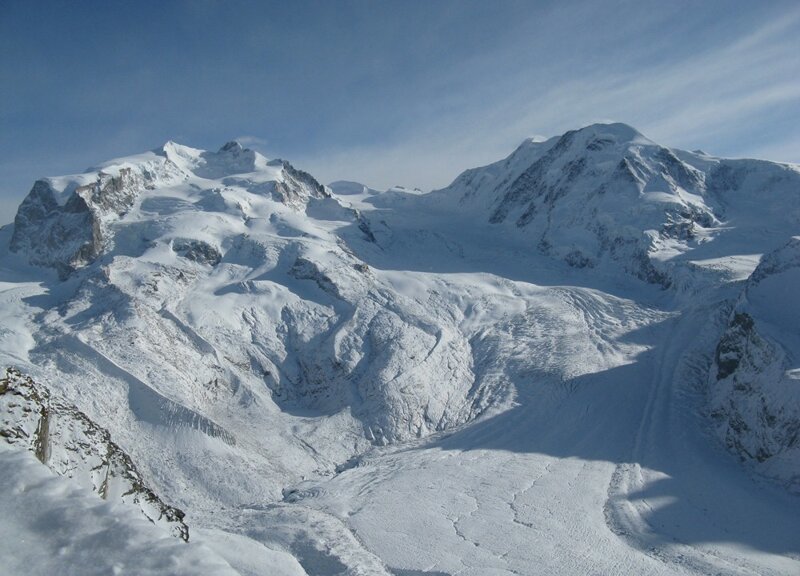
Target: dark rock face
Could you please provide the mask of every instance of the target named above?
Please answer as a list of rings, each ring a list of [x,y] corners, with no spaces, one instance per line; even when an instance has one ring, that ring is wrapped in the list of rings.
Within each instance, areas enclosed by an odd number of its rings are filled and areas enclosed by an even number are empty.
[[[108,432],[75,407],[53,399],[47,389],[14,369],[7,369],[4,378],[0,379],[0,437],[9,444],[32,451],[42,463],[58,474],[68,476],[89,487],[104,499],[119,498],[124,502],[138,506],[144,516],[154,523],[162,524],[175,536],[189,542],[189,530],[182,511],[166,504],[148,487],[128,454],[112,441]]]
[[[498,206],[491,215],[489,219],[490,223],[501,223],[506,219],[510,211],[519,206],[528,204],[525,214],[534,213],[536,199],[546,194],[552,188],[545,183],[547,171],[563,149],[562,143],[567,136],[565,135],[553,149],[523,172],[509,187]],[[530,219],[522,215],[518,221],[518,226],[524,226]]]
[[[172,248],[176,253],[192,261],[213,266],[217,265],[221,261],[222,256],[218,249],[203,241],[199,240],[177,239],[173,241]]]
[[[791,491],[800,493],[800,396],[797,362],[797,322],[800,310],[797,305],[796,287],[800,278],[800,239],[793,237],[784,246],[765,255],[746,283],[718,342],[708,380],[710,407],[717,433],[730,450],[743,460],[758,464],[760,470],[784,483]]]
[[[357,211],[354,211],[356,219],[358,223],[358,227],[368,241],[373,243],[377,243],[377,240],[373,232],[368,220],[366,219]]]
[[[716,349],[715,358],[717,366],[717,381],[728,377],[734,373],[747,352],[747,342],[754,342],[755,336],[753,319],[748,314],[736,312],[731,322],[728,329],[721,339]]]
[[[785,361],[784,353],[774,344],[766,340],[758,333],[753,318],[745,313],[735,312],[725,333],[718,344],[715,357],[716,381],[712,383],[712,416],[716,421],[727,446],[742,458],[764,462],[798,445],[800,438],[800,422],[793,415],[790,406],[782,406],[774,401],[772,388],[780,383]]]
[[[691,169],[679,159],[673,152],[666,148],[660,147],[655,157],[659,164],[663,173],[669,176],[674,183],[683,188],[689,190],[696,190],[703,186],[703,179],[701,175],[698,171]]]
[[[330,193],[312,176],[306,172],[294,168],[289,162],[281,160],[277,160],[282,166],[285,177],[285,182],[274,182],[274,194],[278,200],[288,205],[301,205],[309,198],[316,198],[320,199],[330,197]]]
[[[86,202],[82,197],[75,195],[62,207],[56,202],[54,193],[46,181],[37,181],[28,197],[22,203],[15,218],[13,235],[10,246],[13,252],[27,252],[30,263],[55,268],[63,279],[76,268],[95,258],[99,253],[102,242],[99,224],[94,218]]]
[[[38,180],[21,205],[15,218],[13,235],[10,246],[12,251],[27,253],[30,263],[56,269],[62,278],[95,260],[103,251],[105,240],[102,223],[104,218],[121,216],[132,206],[143,183],[130,169],[123,168],[118,176],[111,176],[99,171],[96,183],[76,188],[62,206],[57,200],[57,194],[48,181]]]
[[[295,278],[303,280],[312,280],[324,291],[339,299],[342,298],[338,287],[334,281],[324,272],[320,268],[316,263],[303,257],[298,257],[290,269],[289,274]]]

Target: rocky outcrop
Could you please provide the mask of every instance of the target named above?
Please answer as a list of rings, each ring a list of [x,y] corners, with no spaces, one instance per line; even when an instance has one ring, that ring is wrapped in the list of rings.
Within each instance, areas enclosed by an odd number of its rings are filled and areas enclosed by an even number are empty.
[[[64,194],[56,190],[49,180],[38,180],[20,207],[14,221],[14,232],[10,246],[12,251],[25,253],[32,264],[55,268],[62,278],[93,261],[103,252],[106,243],[105,220],[123,215],[133,204],[139,192],[148,182],[148,178],[134,173],[131,168],[122,168],[115,177],[99,170],[95,182],[75,187],[62,204],[60,200]]]
[[[779,347],[763,338],[756,329],[754,319],[747,313],[735,312],[726,331],[718,344],[715,354],[716,379],[713,383],[712,415],[717,422],[718,431],[728,447],[744,458],[764,462],[786,449],[797,445],[800,435],[800,419],[771,398],[770,390],[781,377],[784,370],[785,355]]]
[[[215,247],[206,242],[200,240],[186,239],[179,238],[172,241],[172,249],[181,256],[195,262],[212,266],[216,265],[221,261],[222,256],[219,250]]]
[[[718,434],[729,448],[743,459],[753,461],[767,474],[787,484],[796,491],[800,491],[800,370],[798,364],[797,322],[800,317],[800,308],[795,292],[800,279],[800,240],[795,238],[784,247],[764,257],[750,278],[730,318],[729,323],[716,348],[710,380],[710,403]]]
[[[76,408],[53,398],[45,387],[14,369],[7,369],[4,378],[0,379],[0,437],[9,445],[34,452],[37,458],[57,474],[70,477],[97,493],[102,499],[117,499],[138,507],[143,515],[154,523],[162,525],[171,533],[185,541],[189,541],[189,529],[184,520],[184,512],[165,503],[147,485],[128,454],[112,441],[108,432],[94,423],[90,418]]]
[[[283,180],[277,180],[271,183],[271,193],[276,200],[298,209],[302,207],[312,198],[320,199],[329,198],[331,195],[329,191],[308,173],[295,168],[287,161],[278,159],[271,161],[269,165],[282,167]]]

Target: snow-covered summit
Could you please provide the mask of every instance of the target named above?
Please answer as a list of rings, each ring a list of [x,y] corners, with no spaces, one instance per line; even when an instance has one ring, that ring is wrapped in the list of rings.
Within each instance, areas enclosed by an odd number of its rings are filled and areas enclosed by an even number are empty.
[[[624,123],[617,122],[607,123],[602,122],[592,124],[576,130],[576,133],[581,135],[586,141],[591,140],[597,140],[612,141],[618,144],[654,144],[654,142],[646,137],[634,127]]]
[[[108,161],[77,175],[38,180],[17,213],[11,245],[12,250],[26,255],[31,263],[56,268],[62,277],[96,259],[112,246],[116,232],[114,224],[131,212],[128,220],[136,219],[153,208],[171,203],[176,212],[182,206],[194,206],[199,209],[250,215],[250,209],[258,204],[258,198],[269,198],[299,211],[311,199],[326,199],[330,194],[314,178],[283,160],[269,160],[257,152],[243,147],[237,142],[229,142],[213,153],[170,142],[154,151]]]
[[[352,181],[341,180],[329,183],[328,187],[332,190],[334,194],[343,196],[360,195],[375,195],[381,193],[378,190],[371,188],[364,184]]]
[[[800,172],[791,166],[752,160],[726,160],[660,146],[626,124],[594,124],[545,141],[525,140],[507,159],[462,173],[451,185],[430,195],[436,205],[468,212],[506,229],[506,233],[527,238],[530,247],[579,267],[594,267],[611,262],[640,278],[666,286],[674,282],[673,265],[698,253],[716,253],[713,248],[727,241],[741,242],[744,236],[757,243],[756,250],[768,250],[800,225]],[[766,234],[752,234],[753,228],[767,228]]]
[[[239,174],[263,173],[255,177],[263,180],[265,176],[278,178],[279,176],[264,156],[257,152],[242,146],[239,142],[231,141],[225,144],[216,152],[195,149],[169,141],[155,153],[161,154],[185,172],[194,176],[211,180]]]

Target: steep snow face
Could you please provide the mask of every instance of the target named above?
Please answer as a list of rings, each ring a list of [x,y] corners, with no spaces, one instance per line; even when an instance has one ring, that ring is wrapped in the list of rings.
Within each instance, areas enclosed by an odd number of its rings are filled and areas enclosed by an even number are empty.
[[[730,323],[717,348],[716,359],[711,376],[710,390],[713,415],[717,422],[717,431],[727,444],[743,458],[756,461],[762,471],[784,482],[795,491],[800,491],[800,351],[800,300],[796,294],[800,282],[800,238],[794,237],[788,244],[766,256],[749,279],[731,317]]]
[[[765,228],[766,242],[747,237],[758,244],[751,249],[767,249],[800,224],[800,173],[793,167],[755,161],[730,161],[661,147],[625,124],[596,124],[543,142],[528,140],[503,161],[463,173],[450,186],[431,195],[442,206],[452,205],[484,215],[491,223],[519,229],[531,246],[577,267],[595,267],[608,260],[641,279],[666,286],[684,279],[674,268],[691,254],[714,254],[716,249],[706,245],[723,236],[726,243],[743,241],[742,227]]]

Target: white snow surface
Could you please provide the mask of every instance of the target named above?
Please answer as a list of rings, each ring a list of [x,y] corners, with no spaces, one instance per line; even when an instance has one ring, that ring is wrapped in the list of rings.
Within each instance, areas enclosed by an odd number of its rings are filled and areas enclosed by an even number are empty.
[[[732,412],[711,417],[717,398],[709,391],[716,351],[735,307],[745,305],[786,360],[778,403],[796,374],[797,276],[791,271],[755,286],[761,255],[777,249],[800,231],[800,169],[762,161],[728,160],[660,147],[625,124],[595,125],[550,140],[529,139],[504,161],[465,172],[444,190],[426,194],[397,187],[382,193],[348,181],[324,187],[283,161],[270,161],[231,142],[215,153],[170,143],[154,152],[104,163],[83,176],[47,179],[14,227],[0,229],[0,364],[15,366],[107,428],[162,500],[185,511],[192,536],[188,546],[176,539],[151,559],[187,573],[463,575],[604,574],[797,574],[800,570],[800,499],[784,488],[791,483],[799,455],[789,447],[770,461],[741,460],[719,431]],[[98,501],[100,515],[136,537],[93,544],[121,562],[149,536],[139,517]],[[68,250],[56,242],[69,198],[81,186],[93,186],[86,214],[99,225],[99,236],[70,235]],[[96,495],[41,488],[51,506],[92,525],[107,521],[82,511]],[[48,471],[29,457],[3,455],[8,484],[32,485]],[[83,573],[78,531],[63,573]],[[58,533],[35,525],[36,537],[57,552]],[[13,543],[15,521],[4,515],[0,524]],[[3,552],[21,566],[33,552]],[[106,202],[103,195],[121,190],[124,203]],[[43,235],[20,238],[23,225]],[[756,419],[751,438],[766,430]],[[97,248],[89,258],[82,241]]]
[[[130,507],[101,500],[93,493],[78,486],[68,479],[53,474],[29,453],[0,448],[0,553],[1,560],[0,573],[9,575],[20,574],[48,576],[128,574],[168,576],[205,574],[217,576],[233,576],[238,574],[229,564],[207,547],[197,543],[186,544],[153,526]]]

